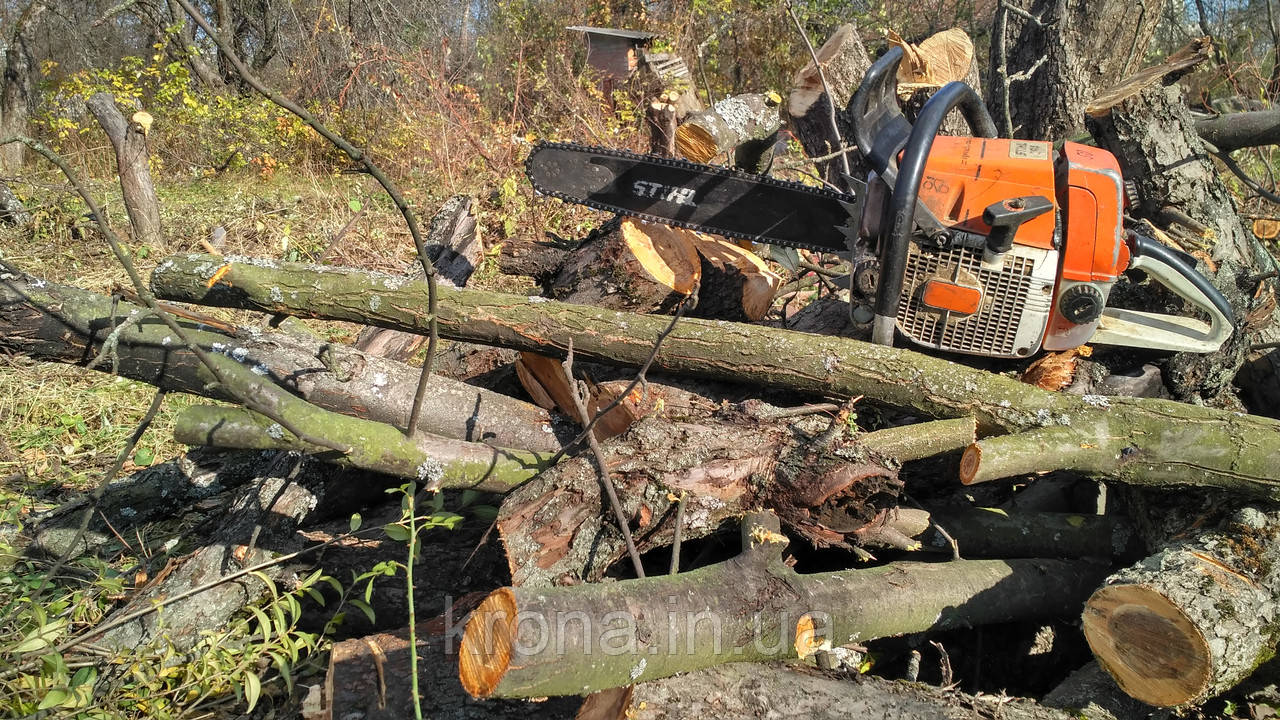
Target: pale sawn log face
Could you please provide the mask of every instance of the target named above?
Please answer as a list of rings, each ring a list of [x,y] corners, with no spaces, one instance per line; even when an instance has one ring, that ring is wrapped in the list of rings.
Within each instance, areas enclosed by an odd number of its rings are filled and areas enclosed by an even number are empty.
[[[1170,707],[1195,705],[1236,685],[1272,656],[1280,636],[1280,603],[1280,513],[1247,506],[1240,509],[1219,526],[1174,541],[1155,555],[1115,573],[1085,604],[1084,621],[1085,636],[1100,663],[1126,692],[1149,704]]]

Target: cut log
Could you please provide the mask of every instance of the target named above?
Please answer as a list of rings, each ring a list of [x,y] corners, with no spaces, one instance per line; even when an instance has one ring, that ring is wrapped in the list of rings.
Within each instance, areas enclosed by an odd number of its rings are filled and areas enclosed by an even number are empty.
[[[603,308],[633,310],[641,312],[667,311],[694,291],[700,279],[700,263],[689,231],[625,218],[616,231],[601,234],[578,249],[565,261],[551,285],[551,296],[566,302],[591,305]]]
[[[679,91],[664,91],[661,95],[650,102],[646,111],[646,123],[649,129],[650,143],[650,153],[667,157],[674,157],[676,153],[677,100],[679,95]]]
[[[982,97],[981,74],[974,60],[973,44],[967,33],[957,27],[933,34],[917,45],[907,43],[890,31],[889,39],[890,45],[903,47],[906,52],[898,71],[900,102],[905,117],[913,124],[926,101],[947,82],[958,81],[966,83]],[[957,109],[947,115],[939,129],[940,134],[958,136],[970,136],[974,133]]]
[[[772,151],[781,123],[779,108],[781,100],[775,93],[751,93],[725,98],[708,110],[691,113],[676,130],[676,148],[680,155],[695,162],[706,163],[732,152],[734,167],[756,173],[765,172],[772,160]]]
[[[1191,706],[1229,689],[1273,655],[1278,636],[1275,620],[1276,598],[1280,596],[1280,514],[1243,507],[1224,526],[1172,544],[1155,555],[1108,578],[1106,584],[1087,601],[1083,617],[1085,636],[1100,665],[1107,670],[1126,693],[1148,704],[1163,707]]]
[[[285,399],[277,404],[277,411],[295,425],[346,448],[348,452],[340,453],[297,437],[269,418],[243,408],[214,406],[194,406],[182,411],[174,425],[174,439],[190,445],[245,449],[298,450],[344,467],[364,469],[421,482],[426,489],[471,489],[500,493],[527,481],[545,469],[550,453],[533,453],[438,437],[420,432],[408,439],[398,428],[319,410],[301,400]]]
[[[437,270],[437,282],[447,282],[456,287],[464,287],[471,275],[478,266],[484,249],[477,232],[475,201],[471,196],[457,195],[446,201],[432,219],[425,242],[429,257]],[[372,355],[407,362],[427,345],[427,336],[380,328],[364,328],[354,344],[356,348]],[[409,266],[407,275],[416,278],[424,278],[421,265],[416,261]]]
[[[749,516],[742,529],[744,552],[735,559],[682,574],[559,588],[503,588],[489,595],[468,621],[460,649],[459,673],[463,687],[475,697],[528,697],[584,693],[668,676],[728,662],[773,660],[809,655],[825,643],[857,640],[1072,612],[1106,570],[1093,563],[1053,561],[965,561],[937,564],[901,563],[873,569],[798,575],[782,560],[786,540],[778,531],[777,519],[762,513]]]
[[[1269,419],[1155,399],[1084,396],[1050,393],[1008,378],[906,350],[764,327],[685,319],[666,337],[653,366],[670,371],[848,397],[862,395],[935,417],[973,416],[984,433],[1013,432],[1051,426],[1079,434],[1079,442],[1102,456],[1118,449],[1119,467],[1139,458],[1147,473],[1122,475],[1124,479],[1151,484],[1204,485],[1280,500],[1280,486],[1274,476],[1273,459],[1280,445],[1280,423]],[[205,256],[166,258],[151,277],[154,291],[166,299],[361,322],[414,330],[425,328],[421,284],[389,288],[384,276],[356,271],[256,261],[227,263]],[[576,354],[588,360],[639,366],[652,352],[654,339],[668,327],[666,319],[494,293],[441,289],[439,323],[444,336],[548,353],[562,353],[572,337]],[[208,280],[215,272],[223,273],[211,288]]]
[[[407,416],[419,373],[415,368],[293,333],[244,333],[234,338],[206,330],[187,328],[190,338],[209,352],[237,361],[317,407],[382,423],[401,424]],[[113,300],[81,289],[14,276],[0,276],[0,348],[44,361],[89,365],[98,357],[112,329]],[[509,397],[444,378],[435,378],[429,385],[419,427],[426,431],[450,438],[553,453],[560,446],[549,416],[542,410]],[[126,302],[115,305],[115,325],[124,326],[107,357],[94,368],[105,372],[116,368],[120,375],[164,388],[224,400],[233,399],[225,390],[209,383],[211,378],[191,352],[179,349],[167,329],[156,321],[135,322],[145,310]]]
[[[794,77],[786,108],[791,130],[810,158],[825,157],[839,150],[842,145],[855,146],[852,123],[845,110],[849,100],[872,62],[853,24],[846,24],[839,27],[816,52],[822,71],[810,60]],[[816,162],[819,174],[829,183],[841,188],[843,167],[837,157]],[[866,175],[861,166],[861,156],[855,149],[849,156],[852,176]],[[833,103],[837,114],[839,138],[831,125]],[[834,98],[828,96],[822,85],[823,75]]]
[[[781,276],[771,270],[766,263],[750,251],[725,240],[691,232],[701,262],[699,300],[691,315],[697,317],[739,321],[758,321],[766,315],[782,282]]]

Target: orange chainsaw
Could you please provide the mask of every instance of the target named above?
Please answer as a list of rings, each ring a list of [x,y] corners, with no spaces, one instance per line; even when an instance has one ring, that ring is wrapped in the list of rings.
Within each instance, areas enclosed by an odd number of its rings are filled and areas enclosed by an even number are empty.
[[[858,148],[873,169],[865,181],[846,177],[849,192],[823,189],[725,168],[571,144],[539,143],[527,159],[526,172],[538,192],[596,208],[725,236],[851,255],[851,290],[871,304],[872,341],[892,346],[896,331],[919,346],[988,357],[1022,358],[1044,350],[1065,350],[1088,342],[1177,351],[1215,352],[1233,331],[1233,310],[1221,294],[1195,267],[1195,259],[1124,227],[1125,188],[1116,158],[1104,150],[1068,141],[1056,152],[1051,143],[996,138],[995,126],[976,92],[959,81],[944,86],[925,103],[913,125],[901,114],[896,98],[901,49],[891,49],[870,68],[850,103]],[[1128,269],[1140,269],[1203,313],[1208,320],[1105,306],[1114,283]],[[937,136],[943,118],[957,108],[967,121],[973,137]]]

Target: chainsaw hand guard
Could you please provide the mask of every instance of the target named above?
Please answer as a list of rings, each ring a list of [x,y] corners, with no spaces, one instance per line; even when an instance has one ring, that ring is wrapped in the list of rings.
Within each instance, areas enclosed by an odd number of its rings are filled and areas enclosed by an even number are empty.
[[[1207,314],[1211,321],[1207,324],[1195,318],[1108,307],[1103,311],[1100,324],[1090,340],[1096,343],[1165,350],[1204,353],[1216,351],[1232,333],[1234,313],[1230,305],[1218,290],[1201,274],[1169,248],[1153,239],[1135,234],[1130,237],[1131,260],[1128,268],[1143,270],[1156,281]]]

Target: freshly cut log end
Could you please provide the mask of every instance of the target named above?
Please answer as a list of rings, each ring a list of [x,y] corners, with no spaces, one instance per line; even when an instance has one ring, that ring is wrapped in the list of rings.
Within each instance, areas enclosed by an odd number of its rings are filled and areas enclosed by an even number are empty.
[[[1202,634],[1182,611],[1156,590],[1140,585],[1102,587],[1087,603],[1083,618],[1083,627],[1086,638],[1096,658],[1127,694],[1147,704],[1162,707],[1175,707],[1199,698],[1208,688],[1212,678],[1210,651]]]
[[[766,315],[782,282],[781,276],[771,270],[765,262],[751,251],[728,241],[691,232],[697,250],[701,257],[701,285],[698,307],[691,313],[696,317],[756,322]]]
[[[610,309],[643,312],[663,312],[692,293],[700,281],[701,265],[689,231],[628,219],[622,222],[618,231],[606,233],[583,245],[564,262],[550,286],[552,296],[564,301]]]
[[[489,595],[473,613],[465,628],[459,655],[459,676],[462,686],[472,697],[483,698],[490,697],[509,668],[512,655],[512,643],[515,636],[517,621],[516,598],[509,588],[500,588]]]
[[[960,461],[959,474],[962,484],[967,485],[975,484],[982,481],[976,476],[981,465],[982,455],[982,447],[976,442],[969,445],[965,450]]]
[[[714,137],[707,131],[699,126],[686,124],[679,127],[676,132],[675,141],[677,152],[682,156],[694,162],[705,163],[718,155],[720,151]]]

